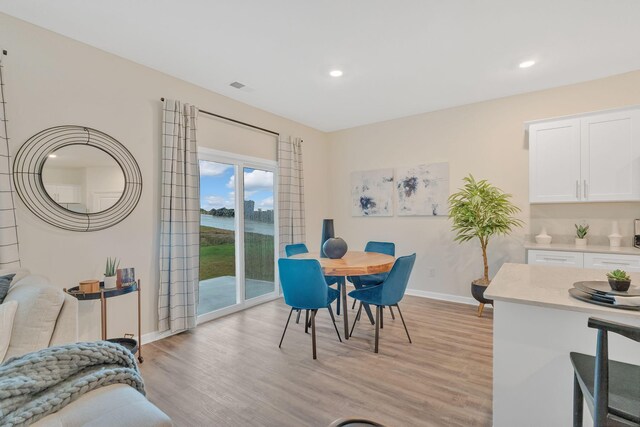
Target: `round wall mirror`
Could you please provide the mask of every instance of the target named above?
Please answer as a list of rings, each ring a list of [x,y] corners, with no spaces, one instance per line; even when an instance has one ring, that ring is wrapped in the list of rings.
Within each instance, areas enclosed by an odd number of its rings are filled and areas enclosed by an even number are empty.
[[[46,129],[29,138],[21,147],[14,160],[13,174],[16,191],[29,210],[42,220],[57,227],[73,231],[97,231],[113,226],[126,218],[135,208],[140,199],[142,191],[142,177],[137,162],[128,150],[114,138],[100,131],[82,126],[66,125]]]
[[[105,211],[115,205],[122,196],[125,182],[124,172],[113,157],[97,147],[76,144],[63,147],[48,155],[42,168],[42,182],[46,192],[52,200],[60,206],[71,211],[79,213],[96,213]]]

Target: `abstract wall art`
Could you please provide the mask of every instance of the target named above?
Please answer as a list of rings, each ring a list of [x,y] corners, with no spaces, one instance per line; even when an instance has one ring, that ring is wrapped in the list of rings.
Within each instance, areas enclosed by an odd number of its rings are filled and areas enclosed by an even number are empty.
[[[412,167],[396,169],[396,189],[398,196],[398,216],[448,216],[449,176],[449,163],[436,163]]]
[[[393,169],[380,169],[382,170],[362,171],[351,172],[352,216],[393,216],[393,200],[394,184]]]

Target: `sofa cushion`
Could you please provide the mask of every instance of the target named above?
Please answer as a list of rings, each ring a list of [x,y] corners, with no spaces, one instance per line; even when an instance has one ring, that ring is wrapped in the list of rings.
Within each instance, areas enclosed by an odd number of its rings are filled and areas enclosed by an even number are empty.
[[[10,341],[13,324],[15,315],[18,305],[17,301],[9,301],[0,305],[0,362],[4,360]]]
[[[73,426],[96,427],[136,427],[141,426],[156,427],[172,427],[171,419],[159,409],[152,404],[141,394],[132,387],[122,384],[114,384],[89,392],[56,413],[50,415],[33,424],[32,427],[69,427]]]
[[[4,276],[10,274],[14,274],[13,281],[12,279],[11,285],[15,284],[30,274],[29,270],[25,268],[14,268],[12,269],[0,269],[0,276]]]
[[[18,305],[13,324],[13,329],[9,346],[5,359],[25,354],[40,349],[48,347],[64,300],[64,294],[62,290],[51,285],[47,282],[42,283],[35,280],[29,281],[30,278],[36,276],[30,276],[11,287],[5,301],[16,301]]]
[[[0,276],[0,304],[2,304],[9,290],[9,288],[15,275],[16,274],[6,274],[8,275],[4,275]]]

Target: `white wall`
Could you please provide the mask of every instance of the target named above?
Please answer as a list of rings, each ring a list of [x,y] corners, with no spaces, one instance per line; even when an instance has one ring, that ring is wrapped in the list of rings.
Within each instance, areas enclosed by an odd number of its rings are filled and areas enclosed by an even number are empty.
[[[129,149],[140,165],[144,182],[142,198],[136,209],[126,220],[107,230],[90,233],[74,233],[54,228],[37,219],[20,202],[17,209],[21,253],[23,265],[48,276],[61,287],[71,287],[83,279],[100,277],[107,256],[118,256],[123,265],[135,267],[137,276],[142,279],[143,333],[154,331],[157,325],[158,237],[159,222],[161,97],[177,99],[194,104],[203,109],[304,139],[305,182],[307,195],[308,241],[311,246],[318,246],[321,220],[328,212],[328,190],[324,178],[328,163],[326,134],[206,90],[0,13],[0,47],[9,53],[4,63],[9,131],[12,154],[33,134],[48,127],[65,124],[79,124],[98,129],[114,137]],[[126,296],[119,300],[110,300],[109,319],[110,336],[135,331],[135,296]],[[99,337],[99,308],[97,304],[81,303],[81,337],[90,339]],[[265,146],[242,147],[242,154],[265,156],[273,152],[275,145],[265,151]],[[205,144],[220,149],[234,148],[224,136],[220,142],[210,134]],[[202,124],[211,119],[202,116],[198,120]]]
[[[633,219],[640,216],[640,203],[561,205],[540,205],[530,208],[528,201],[528,150],[523,122],[531,120],[618,107],[640,103],[640,71],[595,81],[490,101],[363,126],[330,134],[330,157],[333,164],[331,178],[332,197],[331,204],[337,234],[345,238],[351,248],[362,248],[368,240],[388,240],[396,242],[398,254],[417,253],[417,262],[409,285],[410,289],[469,297],[469,282],[482,275],[480,249],[477,243],[461,245],[454,243],[448,218],[420,217],[363,218],[350,216],[349,176],[352,171],[415,165],[423,163],[450,162],[451,193],[460,187],[463,177],[471,173],[477,178],[486,179],[514,196],[513,200],[522,210],[520,217],[527,225],[508,238],[495,239],[489,246],[490,267],[492,276],[504,261],[524,262],[523,242],[527,233],[538,234],[542,225],[546,225],[550,234],[567,239],[573,234],[573,223],[586,219],[591,225],[595,241],[607,241],[605,236],[610,233],[612,219],[619,220],[625,243],[629,246]]]

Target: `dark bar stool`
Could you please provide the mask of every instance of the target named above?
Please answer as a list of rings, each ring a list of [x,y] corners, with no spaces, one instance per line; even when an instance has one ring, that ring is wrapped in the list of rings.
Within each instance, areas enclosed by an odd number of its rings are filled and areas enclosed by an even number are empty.
[[[356,418],[342,418],[335,421],[328,426],[331,427],[386,427],[381,424],[374,421],[368,420],[363,418],[359,418],[355,417]]]
[[[573,427],[583,427],[583,398],[586,402],[594,418],[594,427],[621,426],[631,427],[640,425],[640,366],[609,360],[608,353],[608,332],[619,334],[640,343],[640,328],[594,318],[589,318],[588,327],[598,329],[596,357],[579,353],[571,352],[570,357],[574,370],[573,421]]]

